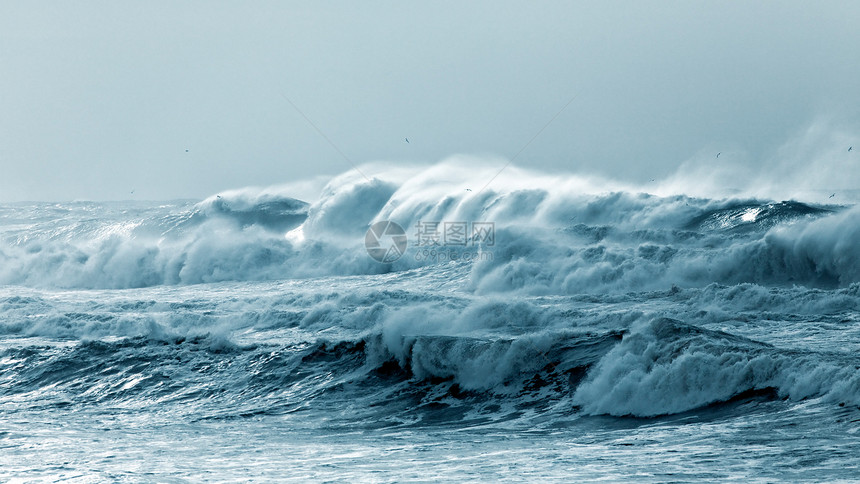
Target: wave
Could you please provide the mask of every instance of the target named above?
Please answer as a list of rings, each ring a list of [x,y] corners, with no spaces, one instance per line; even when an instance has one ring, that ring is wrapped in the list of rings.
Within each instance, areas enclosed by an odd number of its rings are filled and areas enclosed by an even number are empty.
[[[122,406],[172,409],[171,403],[214,418],[290,412],[340,402],[368,409],[368,421],[387,421],[393,409],[407,421],[427,405],[455,409],[448,417],[459,419],[477,413],[483,418],[520,418],[527,409],[539,409],[543,418],[563,419],[577,414],[649,417],[681,413],[757,394],[795,401],[813,399],[860,406],[860,362],[853,351],[836,351],[831,347],[779,345],[781,336],[809,330],[809,314],[822,323],[813,332],[843,331],[844,321],[858,310],[860,284],[837,290],[712,285],[702,289],[675,289],[658,293],[540,298],[483,297],[410,290],[412,281],[406,278],[367,288],[355,287],[351,281],[319,281],[314,287],[261,283],[194,288],[167,296],[158,289],[113,293],[8,291],[0,297],[0,330],[5,345],[0,350],[0,373],[7,384],[0,395],[41,394],[53,404],[109,403]],[[714,328],[759,326],[766,333],[769,319],[775,319],[770,344]]]
[[[237,191],[211,197],[196,205],[188,220],[192,223],[201,224],[208,220],[219,218],[233,219],[242,229],[252,226],[259,226],[273,231],[284,232],[294,229],[307,219],[309,205],[305,202],[291,198],[268,193],[258,194],[252,197],[241,191]]]
[[[528,408],[542,409],[542,418],[565,418],[576,414],[651,417],[681,413],[735,400],[746,395],[765,395],[793,401],[816,399],[835,404],[860,405],[860,363],[853,355],[785,350],[720,331],[706,330],[664,317],[641,323],[628,331],[550,333],[509,338],[427,335],[407,337],[395,342],[376,332],[354,340],[301,342],[284,345],[237,345],[213,335],[189,338],[173,337],[158,341],[136,338],[113,341],[87,341],[64,347],[27,346],[0,351],[0,364],[6,383],[3,396],[39,392],[52,404],[76,405],[98,403],[173,411],[172,403],[206,418],[286,413],[311,406],[325,407],[335,402],[359,402],[372,419],[358,411],[349,421],[377,421],[389,419],[392,407],[414,417],[426,405],[459,409],[451,418],[462,419],[464,412],[483,412],[486,418],[517,418]],[[30,406],[42,400],[28,400]]]
[[[703,286],[714,282],[844,287],[860,280],[860,257],[855,249],[860,241],[860,209],[785,201],[692,198],[684,195],[658,196],[605,180],[535,173],[511,167],[484,191],[480,183],[492,175],[491,165],[471,160],[444,162],[431,167],[374,172],[369,180],[350,173],[334,178],[310,205],[276,190],[239,190],[215,195],[199,203],[27,204],[4,206],[0,234],[0,284],[70,288],[127,288],[226,281],[272,280],[400,272],[453,262],[470,266],[464,285],[479,293],[519,291],[540,294],[661,290],[676,286]],[[419,246],[418,229],[421,222],[492,223],[495,238],[492,246],[470,239],[463,245],[442,246],[427,257]],[[383,265],[370,258],[364,248],[365,232],[372,223],[390,219],[406,229],[409,245],[403,258]],[[451,176],[467,165],[473,174],[468,177]]]
[[[783,223],[790,222],[805,216],[818,216],[833,212],[828,208],[812,206],[794,201],[764,204],[753,202],[740,202],[711,210],[707,210],[692,219],[688,225],[690,229],[701,231],[762,231]]]
[[[856,358],[842,354],[823,355],[807,351],[793,351],[779,350],[771,346],[717,331],[709,331],[666,318],[662,318],[642,325],[628,335],[600,361],[574,395],[574,402],[587,413],[647,417],[684,412],[755,391],[772,389],[781,397],[797,400],[818,397],[837,403],[857,405],[860,401],[860,367]]]

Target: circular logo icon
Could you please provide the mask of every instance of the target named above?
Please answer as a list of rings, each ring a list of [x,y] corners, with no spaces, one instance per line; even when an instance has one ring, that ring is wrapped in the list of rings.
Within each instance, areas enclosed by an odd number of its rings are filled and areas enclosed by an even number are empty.
[[[381,221],[373,224],[366,233],[365,238],[365,246],[368,253],[374,260],[383,263],[390,263],[395,261],[401,257],[405,252],[407,247],[407,237],[405,231],[399,224],[389,221]]]

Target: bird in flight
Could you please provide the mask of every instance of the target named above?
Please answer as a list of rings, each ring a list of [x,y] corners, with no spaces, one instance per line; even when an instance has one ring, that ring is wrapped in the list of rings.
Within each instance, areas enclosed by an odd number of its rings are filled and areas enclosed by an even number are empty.
[[[848,150],[848,152],[852,151],[852,148],[854,147],[850,146]]]
[[[408,138],[405,138],[405,140],[408,144],[409,142]]]
[[[716,158],[720,158],[719,157],[721,153],[722,152],[718,152],[716,156]]]
[[[829,198],[834,198],[835,194],[836,193],[834,193],[830,195]]]

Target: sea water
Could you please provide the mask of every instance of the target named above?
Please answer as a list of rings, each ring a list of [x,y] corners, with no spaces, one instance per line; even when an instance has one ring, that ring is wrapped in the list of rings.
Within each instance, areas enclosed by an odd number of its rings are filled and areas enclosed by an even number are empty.
[[[298,480],[644,480],[857,480],[860,476],[860,209],[848,204],[733,196],[656,195],[630,188],[588,188],[587,182],[529,183],[486,188],[405,176],[363,178],[354,175],[337,177],[310,204],[275,190],[240,190],[213,195],[205,201],[21,203],[0,205],[0,480],[101,481]],[[367,249],[369,226],[387,220],[403,228],[407,247],[379,263]],[[396,247],[386,232],[377,242]]]

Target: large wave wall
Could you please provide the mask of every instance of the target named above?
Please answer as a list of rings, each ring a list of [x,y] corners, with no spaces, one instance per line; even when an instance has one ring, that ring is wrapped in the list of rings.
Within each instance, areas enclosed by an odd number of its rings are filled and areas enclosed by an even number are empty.
[[[267,280],[405,271],[467,257],[474,247],[444,247],[443,258],[418,257],[416,232],[419,222],[493,222],[496,244],[482,247],[482,255],[471,266],[470,285],[477,292],[522,291],[547,294],[665,289],[675,285],[705,285],[712,282],[844,286],[860,280],[860,208],[749,198],[713,199],[681,195],[657,196],[641,188],[593,178],[542,174],[510,167],[484,189],[480,189],[499,167],[480,161],[459,159],[427,167],[393,169],[364,166],[365,179],[355,171],[333,178],[312,203],[301,202],[278,190],[243,189],[217,194],[201,202],[16,204],[3,206],[0,222],[0,284],[69,288],[125,288],[224,281]],[[411,244],[405,256],[385,265],[370,258],[363,247],[365,232],[373,222],[390,219],[405,228]]]

